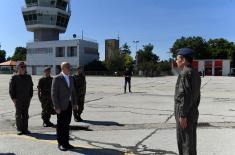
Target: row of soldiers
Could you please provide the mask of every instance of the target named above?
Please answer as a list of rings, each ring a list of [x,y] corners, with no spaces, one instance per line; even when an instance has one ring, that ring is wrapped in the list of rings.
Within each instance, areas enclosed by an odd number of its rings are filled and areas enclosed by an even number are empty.
[[[9,88],[9,93],[12,100],[15,106],[16,110],[15,116],[16,120],[16,124],[18,135],[25,134],[29,134],[30,132],[28,129],[28,121],[29,117],[28,113],[30,102],[33,96],[33,82],[31,76],[26,73],[26,64],[21,61],[17,67],[17,74],[13,75],[10,81]],[[51,75],[51,68],[47,66],[44,70],[44,76],[41,78],[39,80],[37,88],[38,88],[38,97],[41,103],[42,110],[41,117],[43,121],[43,127],[52,127],[55,125],[50,121],[51,115],[56,114],[52,101],[51,93],[51,89],[53,77]],[[74,120],[77,122],[81,122],[84,120],[80,117],[84,109],[84,103],[86,91],[86,80],[85,75],[82,73],[80,65],[77,68],[77,74],[73,75],[75,90],[77,97],[77,103],[79,107],[78,110],[73,110]]]

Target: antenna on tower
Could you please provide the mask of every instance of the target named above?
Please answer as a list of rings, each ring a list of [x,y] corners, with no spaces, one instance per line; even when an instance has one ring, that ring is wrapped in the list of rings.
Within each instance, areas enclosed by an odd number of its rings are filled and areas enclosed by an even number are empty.
[[[68,1],[68,12],[71,13],[71,5],[70,2],[71,4],[70,0],[66,0]]]
[[[118,40],[120,40],[120,37],[118,32]]]
[[[82,31],[82,41],[84,36],[83,35],[83,28]]]

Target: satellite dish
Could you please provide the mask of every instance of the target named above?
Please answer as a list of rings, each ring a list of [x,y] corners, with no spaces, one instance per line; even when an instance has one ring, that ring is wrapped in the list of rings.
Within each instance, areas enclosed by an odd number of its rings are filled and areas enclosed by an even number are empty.
[[[75,34],[73,34],[73,38],[76,38],[78,36]]]

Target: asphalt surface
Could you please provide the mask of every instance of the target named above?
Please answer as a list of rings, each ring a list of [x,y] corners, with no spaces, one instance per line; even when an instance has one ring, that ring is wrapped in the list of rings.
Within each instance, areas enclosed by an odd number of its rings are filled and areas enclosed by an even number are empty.
[[[132,89],[133,93],[123,93],[124,78],[120,77],[87,77],[87,93],[84,113],[82,116],[85,121],[82,123],[77,123],[72,120],[70,138],[70,143],[76,146],[76,149],[66,152],[62,152],[57,149],[57,144],[55,132],[55,128],[48,128],[42,127],[41,112],[41,107],[37,95],[37,85],[39,76],[33,76],[34,86],[34,96],[31,102],[30,110],[29,128],[32,134],[28,136],[20,136],[16,135],[15,122],[14,116],[15,110],[12,102],[8,94],[8,86],[11,75],[0,75],[0,155],[48,155],[61,154],[114,155],[128,155],[136,154],[145,155],[149,154],[164,155],[178,155],[175,131],[175,123],[173,115],[174,100],[173,99],[176,77],[140,78],[132,78]],[[198,155],[233,155],[235,151],[235,78],[231,77],[206,77],[202,79],[202,87],[201,91],[202,95],[199,111],[200,111],[198,133]],[[52,116],[51,122],[56,123],[56,116]]]

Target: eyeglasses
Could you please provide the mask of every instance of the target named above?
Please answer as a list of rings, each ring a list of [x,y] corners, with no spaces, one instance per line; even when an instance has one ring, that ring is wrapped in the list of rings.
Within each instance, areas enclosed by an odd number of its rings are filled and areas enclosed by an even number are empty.
[[[20,68],[26,68],[26,66],[20,66]]]

